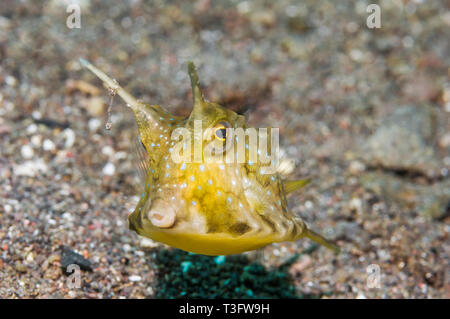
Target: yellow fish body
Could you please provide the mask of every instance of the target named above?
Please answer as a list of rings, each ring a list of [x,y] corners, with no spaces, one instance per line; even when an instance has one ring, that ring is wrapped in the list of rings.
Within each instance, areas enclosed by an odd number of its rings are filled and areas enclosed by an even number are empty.
[[[230,141],[238,140],[238,135],[232,136],[233,129],[248,129],[244,117],[215,103],[208,102],[202,96],[196,71],[192,62],[188,69],[193,91],[194,107],[189,117],[185,118],[174,116],[164,111],[160,106],[144,104],[138,101],[102,72],[87,61],[80,59],[80,62],[94,73],[113,91],[122,97],[133,111],[138,125],[140,139],[146,153],[146,181],[137,208],[128,216],[130,228],[141,235],[186,251],[208,255],[222,255],[235,254],[260,248],[275,242],[292,241],[307,237],[337,252],[338,247],[307,228],[303,220],[287,209],[286,193],[302,187],[307,181],[282,181],[278,173],[262,172],[262,163],[258,161],[207,161],[205,156],[200,155],[200,160],[178,161],[172,156],[176,149],[199,145],[203,151],[210,145],[227,145],[218,154],[224,157],[235,149],[229,149]],[[175,130],[191,133],[193,137],[183,143],[174,139]],[[246,160],[249,156],[248,137],[244,136],[245,146],[244,152]],[[201,123],[200,135],[195,131],[197,123]]]

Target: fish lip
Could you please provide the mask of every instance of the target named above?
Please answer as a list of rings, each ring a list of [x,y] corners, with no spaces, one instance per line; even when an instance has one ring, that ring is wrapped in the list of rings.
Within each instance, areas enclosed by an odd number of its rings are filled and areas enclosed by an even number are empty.
[[[147,217],[152,224],[156,227],[161,228],[168,228],[172,227],[175,223],[176,219],[176,213],[174,208],[166,203],[160,201],[155,203],[149,211]]]

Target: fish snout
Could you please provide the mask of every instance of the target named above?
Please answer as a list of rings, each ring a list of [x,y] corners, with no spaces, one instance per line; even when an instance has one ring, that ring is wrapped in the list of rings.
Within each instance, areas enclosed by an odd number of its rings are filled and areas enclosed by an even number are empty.
[[[168,228],[174,225],[176,218],[176,213],[174,207],[167,203],[162,201],[157,201],[153,203],[153,204],[148,214],[148,218],[153,225],[160,228]]]

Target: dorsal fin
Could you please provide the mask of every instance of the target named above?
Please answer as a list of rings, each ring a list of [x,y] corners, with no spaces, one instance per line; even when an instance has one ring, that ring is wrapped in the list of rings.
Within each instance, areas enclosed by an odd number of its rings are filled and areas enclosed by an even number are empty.
[[[283,181],[283,183],[284,189],[286,193],[290,193],[301,188],[302,188],[311,182],[311,178],[307,178],[305,179],[294,180],[288,181]]]

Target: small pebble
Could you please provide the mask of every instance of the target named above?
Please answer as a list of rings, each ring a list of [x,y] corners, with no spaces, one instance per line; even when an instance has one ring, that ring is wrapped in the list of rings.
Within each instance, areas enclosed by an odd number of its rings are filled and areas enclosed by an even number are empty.
[[[105,103],[102,97],[91,97],[93,98],[89,99],[87,106],[87,110],[90,115],[94,117],[97,117],[103,115],[105,110]]]
[[[8,213],[10,213],[12,210],[12,206],[8,204],[5,204],[3,207],[5,212]]]
[[[75,134],[73,130],[69,128],[68,128],[63,131],[63,135],[65,139],[65,143],[64,147],[66,148],[70,148],[74,145],[75,139]]]
[[[28,145],[23,145],[21,148],[21,154],[23,158],[28,159],[32,158],[34,154],[33,148],[30,145],[26,144]]]
[[[33,177],[40,172],[46,172],[48,168],[46,163],[41,159],[33,161],[27,161],[14,167],[14,174],[20,176],[28,176]]]
[[[41,147],[42,143],[42,136],[38,135],[33,135],[30,140],[32,145],[36,147]]]
[[[144,248],[151,248],[158,247],[160,244],[148,238],[142,237],[140,242],[140,246]]]
[[[104,175],[110,176],[114,175],[115,171],[115,165],[112,163],[108,162],[103,168],[102,171]]]
[[[110,157],[114,156],[115,152],[114,150],[111,146],[107,145],[102,148],[102,152],[103,154],[108,156]]]
[[[90,131],[95,131],[100,128],[100,127],[102,124],[101,120],[97,118],[93,118],[89,120],[88,125]]]
[[[133,276],[129,276],[129,280],[132,282],[137,282],[142,280],[141,276],[135,275],[131,275]]]
[[[225,262],[226,258],[225,256],[218,256],[214,258],[215,263],[218,265],[223,264]]]
[[[55,149],[55,145],[54,142],[48,139],[46,139],[43,141],[43,145],[42,145],[44,150],[47,151],[52,151]]]
[[[16,272],[17,271],[21,273],[23,273],[27,272],[28,268],[26,266],[19,262],[18,261],[15,265]]]
[[[37,125],[33,123],[31,124],[27,127],[27,133],[32,134],[34,134],[37,130]]]

